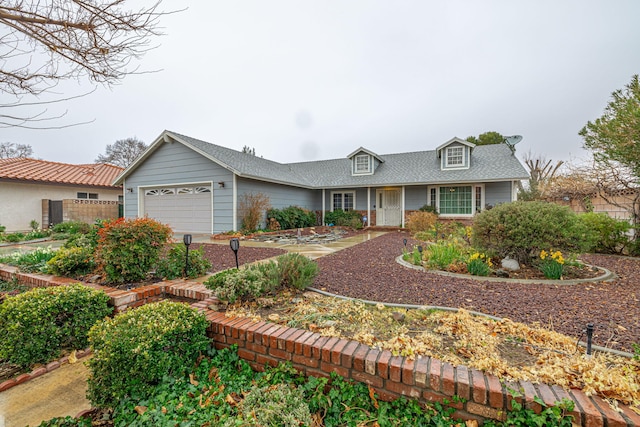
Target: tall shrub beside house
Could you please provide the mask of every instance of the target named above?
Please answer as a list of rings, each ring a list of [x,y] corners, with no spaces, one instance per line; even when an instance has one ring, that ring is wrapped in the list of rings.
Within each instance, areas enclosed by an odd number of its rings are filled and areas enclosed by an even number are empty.
[[[169,242],[173,232],[168,226],[148,218],[139,218],[133,219],[121,218],[104,224],[98,232],[98,242],[96,250],[96,258],[99,270],[109,283],[125,283],[143,280],[158,261],[162,250]]]
[[[542,202],[514,202],[499,205],[492,209],[483,211],[475,217],[472,233],[472,241],[473,245],[486,251],[494,252],[501,257],[509,256],[529,265],[537,258],[542,250],[552,249],[572,253],[582,253],[590,250],[594,242],[594,235],[570,208],[552,203]]]

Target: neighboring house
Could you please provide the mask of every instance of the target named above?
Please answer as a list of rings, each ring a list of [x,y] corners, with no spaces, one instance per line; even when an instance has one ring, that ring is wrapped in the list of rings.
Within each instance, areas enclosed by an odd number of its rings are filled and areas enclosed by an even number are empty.
[[[243,194],[262,193],[269,197],[272,207],[281,208],[294,205],[318,212],[323,220],[325,212],[337,209],[360,211],[366,217],[367,226],[403,226],[406,214],[428,204],[436,206],[442,217],[468,219],[486,207],[515,200],[518,181],[529,178],[527,172],[506,144],[480,146],[455,138],[430,151],[380,155],[361,147],[342,159],[283,164],[209,143],[166,130],[113,183],[124,187],[125,217],[149,216],[170,225],[176,232],[217,233],[238,229],[242,220],[238,207]]]
[[[68,220],[80,220],[91,223],[98,218],[117,218],[119,200],[122,196],[122,188],[111,184],[118,174],[122,172],[122,168],[106,164],[76,165],[52,162],[27,158],[0,159],[0,225],[5,226],[7,232],[30,230],[30,222],[34,220],[43,228]]]
[[[640,190],[634,189],[621,190],[611,191],[605,194],[601,194],[597,190],[591,193],[585,194],[578,197],[574,194],[553,198],[549,197],[547,200],[563,205],[568,206],[576,213],[592,212],[599,213],[605,213],[614,219],[627,220],[633,222],[634,213],[640,212]]]

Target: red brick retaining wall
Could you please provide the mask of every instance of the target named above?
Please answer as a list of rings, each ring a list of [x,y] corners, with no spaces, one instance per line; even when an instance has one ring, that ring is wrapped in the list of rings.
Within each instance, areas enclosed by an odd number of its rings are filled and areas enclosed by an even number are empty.
[[[579,390],[566,391],[560,387],[527,382],[503,383],[496,377],[464,366],[454,366],[436,359],[426,357],[415,360],[393,355],[388,350],[378,350],[355,341],[326,337],[308,331],[245,318],[227,318],[224,313],[207,311],[206,316],[211,323],[208,333],[218,349],[237,344],[239,356],[249,362],[255,370],[263,370],[266,363],[273,366],[285,361],[291,362],[295,368],[308,375],[328,377],[331,372],[373,386],[382,400],[392,400],[402,396],[418,399],[423,402],[437,402],[450,401],[449,406],[456,408],[455,416],[462,419],[500,418],[506,409],[511,407],[508,389],[518,390],[524,396],[516,400],[538,411],[542,408],[534,401],[534,397],[538,397],[549,406],[565,397],[575,402],[574,424],[589,427],[603,426],[616,427],[640,426],[640,416],[621,404],[622,413],[615,412],[602,398],[587,396]],[[461,402],[452,402],[454,395],[463,398]]]
[[[237,344],[239,356],[248,361],[255,370],[263,370],[266,364],[273,366],[286,361],[305,374],[326,377],[335,372],[346,378],[365,383],[374,387],[382,400],[392,400],[402,396],[418,399],[422,402],[442,402],[446,399],[456,411],[454,416],[464,419],[500,418],[506,409],[511,408],[508,389],[519,390],[523,397],[516,400],[535,410],[540,410],[540,405],[533,400],[537,397],[550,406],[565,397],[574,401],[574,425],[588,427],[627,427],[640,426],[640,416],[624,405],[620,405],[621,412],[616,412],[600,397],[589,397],[579,390],[565,390],[560,387],[526,382],[502,383],[497,377],[463,366],[456,366],[428,357],[412,360],[392,355],[389,351],[375,349],[355,341],[322,336],[313,332],[245,318],[227,318],[224,313],[209,310],[208,306],[217,300],[201,283],[179,280],[162,282],[126,291],[93,284],[85,285],[106,291],[117,311],[156,301],[168,295],[197,300],[192,306],[204,312],[210,323],[208,334],[218,349]],[[52,276],[20,273],[13,267],[0,264],[0,279],[8,280],[14,277],[24,284],[35,287],[62,285],[79,282],[74,280]],[[452,402],[454,395],[463,398],[461,402]],[[26,382],[30,373],[19,379]],[[45,372],[38,371],[37,376]]]

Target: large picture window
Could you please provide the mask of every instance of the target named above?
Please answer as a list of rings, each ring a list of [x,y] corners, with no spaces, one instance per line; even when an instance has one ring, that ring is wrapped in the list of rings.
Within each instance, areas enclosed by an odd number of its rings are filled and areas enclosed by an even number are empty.
[[[340,209],[345,211],[349,211],[354,210],[355,206],[355,192],[341,192],[339,193],[332,193],[332,211],[335,210]]]
[[[439,189],[440,200],[439,213],[446,215],[448,214],[453,215],[472,215],[472,186],[444,186]]]
[[[471,216],[481,211],[484,201],[484,187],[481,183],[476,185],[438,186],[429,187],[428,192],[428,199],[431,205],[435,207],[440,214],[454,216]]]

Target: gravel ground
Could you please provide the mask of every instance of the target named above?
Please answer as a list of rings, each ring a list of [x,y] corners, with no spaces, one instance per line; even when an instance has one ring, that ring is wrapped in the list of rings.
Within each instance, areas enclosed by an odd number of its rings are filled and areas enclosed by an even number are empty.
[[[194,244],[190,247],[193,249],[203,248],[204,255],[213,265],[211,272],[216,272],[232,268],[236,266],[235,256],[228,244]],[[255,262],[255,261],[270,258],[287,253],[283,249],[263,247],[242,247],[242,243],[238,253],[238,261],[239,265]]]
[[[356,298],[386,302],[461,307],[530,324],[536,322],[562,333],[579,338],[589,322],[595,325],[594,344],[631,352],[631,344],[640,342],[640,259],[602,255],[587,255],[580,257],[584,262],[606,268],[618,275],[615,281],[569,285],[522,284],[503,282],[486,282],[448,277],[403,267],[395,262],[403,246],[402,239],[408,237],[406,233],[392,232],[317,260],[320,267],[320,273],[315,282],[315,287],[337,294]]]

